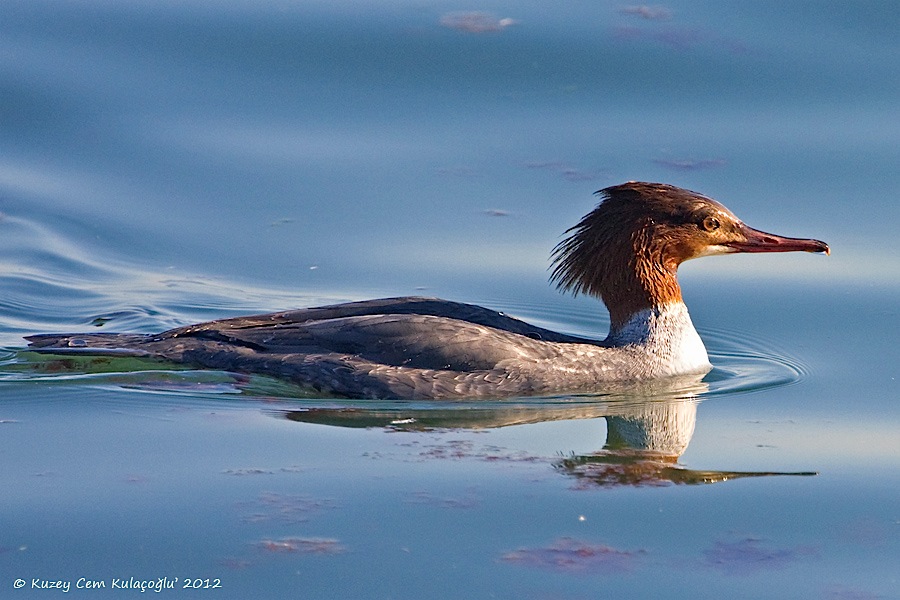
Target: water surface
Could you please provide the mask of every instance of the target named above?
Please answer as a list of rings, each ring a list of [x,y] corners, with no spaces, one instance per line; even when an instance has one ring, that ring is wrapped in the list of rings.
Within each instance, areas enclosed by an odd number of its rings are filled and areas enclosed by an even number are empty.
[[[3,510],[0,519],[0,597],[39,597],[59,591],[32,589],[32,582],[66,581],[84,598],[116,596],[112,581],[179,581],[162,593],[180,596],[346,598],[756,598],[897,599],[900,550],[898,366],[900,260],[895,238],[900,147],[900,12],[894,3],[602,3],[484,2],[480,4],[393,2],[135,2],[10,0],[0,7],[0,441]],[[25,334],[63,331],[154,331],[213,318],[390,295],[422,294],[473,302],[561,331],[602,338],[609,323],[599,302],[560,295],[546,283],[548,255],[564,230],[594,206],[594,190],[630,179],[669,182],[716,197],[753,227],[830,242],[834,255],[740,256],[694,261],[680,270],[685,299],[716,367],[704,380],[660,388],[481,403],[356,402],[316,397],[278,381],[136,361],[62,361],[23,352]],[[82,577],[106,588],[75,589]]]

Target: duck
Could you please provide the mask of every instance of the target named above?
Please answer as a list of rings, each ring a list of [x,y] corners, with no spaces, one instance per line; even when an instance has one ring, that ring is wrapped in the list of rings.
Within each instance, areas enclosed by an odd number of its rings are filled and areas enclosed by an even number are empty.
[[[675,377],[703,378],[713,367],[684,303],[677,276],[678,265],[693,258],[736,253],[791,252],[831,253],[828,245],[820,240],[784,237],[750,228],[717,200],[673,185],[633,181],[599,190],[600,203],[569,230],[552,251],[550,280],[562,291],[598,297],[609,311],[610,328],[606,339],[592,339],[555,332],[474,304],[424,297],[395,297],[223,319],[176,328],[157,334],[101,333],[79,334],[41,334],[27,337],[30,350],[43,353],[147,357],[198,368],[267,376],[296,383],[317,394],[334,397],[402,400],[481,399],[603,393],[608,388]]]

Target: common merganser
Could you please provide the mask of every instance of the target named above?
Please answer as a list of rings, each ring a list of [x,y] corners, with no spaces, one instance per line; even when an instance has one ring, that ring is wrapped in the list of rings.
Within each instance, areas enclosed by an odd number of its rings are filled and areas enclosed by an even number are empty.
[[[749,228],[720,203],[700,194],[666,184],[631,182],[599,190],[602,202],[571,229],[554,250],[551,280],[562,290],[598,296],[610,311],[611,327],[603,342],[553,332],[478,306],[429,298],[410,297],[382,299],[219,320],[178,328],[155,335],[125,334],[36,335],[27,338],[33,350],[49,353],[107,354],[154,357],[198,367],[267,375],[293,381],[330,395],[360,398],[427,399],[529,396],[576,392],[599,392],[617,384],[690,374],[702,376],[712,368],[705,348],[691,321],[677,279],[677,267],[686,260],[703,256],[743,252],[778,252],[801,251],[829,254],[829,245],[817,240],[780,237]]]

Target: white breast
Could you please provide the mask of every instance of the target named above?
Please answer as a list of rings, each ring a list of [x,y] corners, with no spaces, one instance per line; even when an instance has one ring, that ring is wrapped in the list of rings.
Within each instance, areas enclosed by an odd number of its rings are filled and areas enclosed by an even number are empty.
[[[693,325],[686,307],[683,303],[678,302],[651,309],[645,309],[635,313],[622,327],[611,330],[606,342],[614,346],[639,348],[646,356],[642,371],[644,377],[657,377],[708,371],[711,367],[705,347]]]

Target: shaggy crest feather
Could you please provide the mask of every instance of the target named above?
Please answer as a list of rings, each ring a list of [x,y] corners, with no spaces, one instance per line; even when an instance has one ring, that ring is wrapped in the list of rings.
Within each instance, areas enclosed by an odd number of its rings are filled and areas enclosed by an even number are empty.
[[[575,295],[584,293],[601,298],[610,311],[613,322],[620,322],[635,311],[681,300],[681,293],[675,278],[678,264],[690,257],[690,252],[680,246],[676,232],[696,220],[703,209],[728,210],[710,199],[686,190],[663,184],[630,182],[600,190],[601,203],[565,233],[569,236],[555,247],[552,257],[553,263],[551,279],[562,291],[570,291]]]

